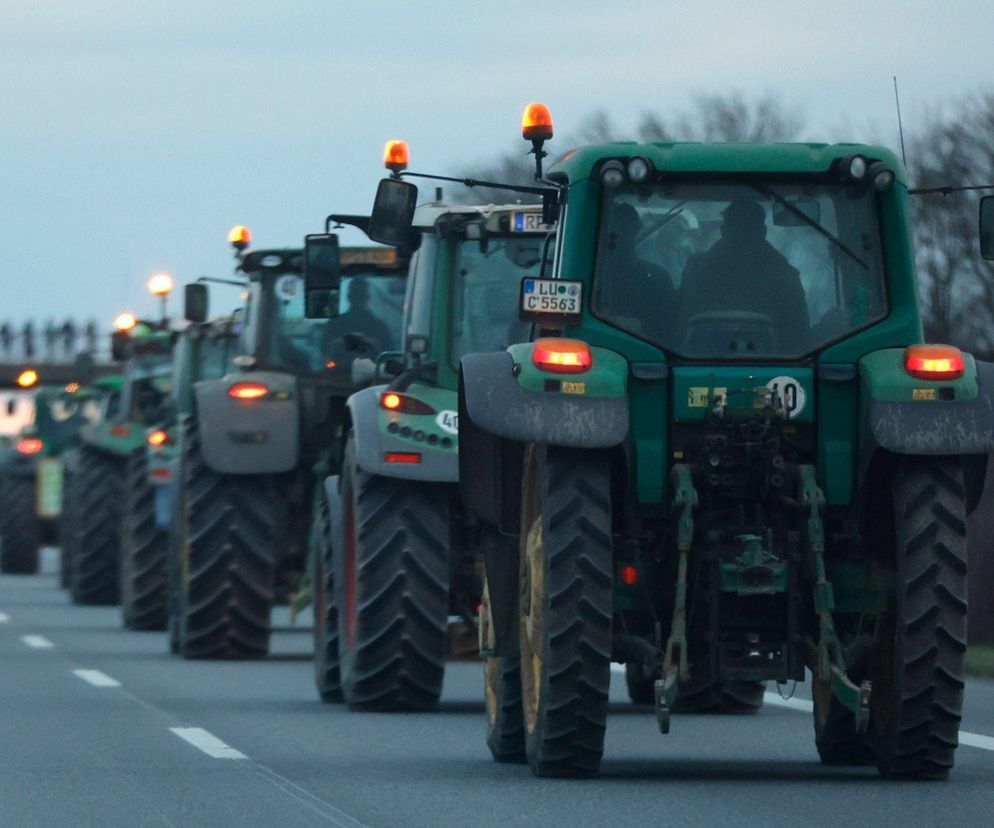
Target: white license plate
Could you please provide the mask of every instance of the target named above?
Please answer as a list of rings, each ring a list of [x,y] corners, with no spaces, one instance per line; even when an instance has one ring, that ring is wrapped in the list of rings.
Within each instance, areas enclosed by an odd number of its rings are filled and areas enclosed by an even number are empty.
[[[581,314],[582,283],[571,281],[527,278],[522,281],[521,298],[521,310],[525,313],[576,315]]]
[[[511,225],[514,232],[537,232],[546,228],[542,223],[542,214],[539,212],[514,212],[512,215],[512,221]]]

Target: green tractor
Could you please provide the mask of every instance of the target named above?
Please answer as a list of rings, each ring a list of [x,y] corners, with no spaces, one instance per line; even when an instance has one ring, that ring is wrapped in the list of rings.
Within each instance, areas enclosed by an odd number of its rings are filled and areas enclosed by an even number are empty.
[[[63,516],[64,477],[72,463],[71,456],[83,426],[96,420],[100,415],[102,400],[120,384],[119,378],[107,376],[83,385],[75,380],[63,386],[41,386],[31,397],[32,412],[31,421],[11,447],[0,453],[0,572],[34,573],[38,571],[40,545],[60,543],[60,526]]]
[[[163,614],[149,609],[143,595],[156,587],[146,582],[164,578],[161,562],[149,574],[132,571],[135,559],[162,561],[164,537],[148,507],[155,499],[148,479],[146,457],[146,431],[162,421],[170,387],[170,358],[175,335],[164,323],[143,322],[124,313],[113,341],[114,358],[124,361],[120,392],[107,398],[100,418],[83,428],[67,491],[68,537],[64,538],[65,565],[68,575],[70,596],[73,603],[87,605],[121,605],[126,626],[136,629],[163,629]]]
[[[476,656],[477,620],[482,588],[481,545],[507,543],[467,514],[459,500],[457,391],[459,359],[468,352],[499,349],[528,338],[528,328],[509,311],[521,277],[537,270],[548,229],[541,222],[541,208],[523,206],[453,207],[435,203],[421,206],[414,215],[411,245],[415,250],[408,279],[403,330],[404,351],[355,364],[367,387],[348,398],[341,473],[326,480],[327,502],[315,517],[320,551],[312,557],[315,598],[315,675],[318,692],[325,701],[343,701],[360,710],[422,710],[434,706],[440,697],[447,657]]]
[[[666,734],[682,688],[721,700],[732,687],[773,681],[787,688],[813,674],[815,743],[825,764],[875,764],[889,778],[944,778],[952,767],[962,711],[966,622],[966,516],[978,500],[992,442],[994,369],[951,346],[923,344],[903,170],[890,150],[860,145],[612,144],[573,149],[542,176],[543,142],[552,136],[551,120],[528,108],[524,133],[533,144],[546,214],[562,214],[552,271],[522,280],[517,311],[536,328],[532,341],[497,352],[463,356],[460,375],[460,484],[467,507],[480,519],[520,537],[517,555],[485,549],[492,644],[486,674],[491,744],[516,745],[538,776],[591,775],[601,766],[612,661],[625,664],[637,692],[651,688],[659,729]],[[409,222],[412,184],[382,181],[373,221]],[[994,217],[981,220],[986,248],[993,246]]]
[[[172,649],[187,658],[259,658],[268,653],[273,605],[302,591],[316,483],[337,467],[345,399],[352,393],[351,364],[359,355],[397,348],[406,268],[396,249],[338,248],[337,237],[329,233],[307,238],[305,249],[247,251],[247,232],[232,233],[245,300],[233,324],[233,339],[222,371],[212,370],[182,385],[193,393],[180,409],[180,427],[174,438],[180,450],[173,493],[170,623]],[[303,276],[304,271],[333,270],[336,284],[314,279],[322,288],[305,294]],[[206,309],[206,286],[200,284],[198,303]]]

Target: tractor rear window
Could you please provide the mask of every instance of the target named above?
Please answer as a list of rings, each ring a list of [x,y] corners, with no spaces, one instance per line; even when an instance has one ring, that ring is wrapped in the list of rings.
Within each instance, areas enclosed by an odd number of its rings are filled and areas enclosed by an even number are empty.
[[[278,277],[274,285],[278,317],[273,329],[272,355],[274,361],[296,371],[326,375],[331,372],[348,374],[353,359],[360,354],[354,349],[355,341],[345,341],[349,334],[361,336],[368,354],[375,356],[386,350],[399,350],[405,281],[401,273],[386,275],[379,271],[349,273],[342,278],[337,317],[325,319],[309,319],[305,317],[303,281],[300,277],[288,274]]]
[[[516,309],[521,278],[538,275],[545,235],[537,234],[511,236],[488,235],[483,250],[479,241],[463,240],[458,246],[452,302],[452,325],[451,358],[455,366],[464,354],[502,350],[509,345],[529,340],[529,324],[518,321]]]
[[[752,183],[689,183],[605,191],[592,304],[596,316],[688,358],[740,359],[802,356],[835,339],[880,319],[886,313],[880,237],[871,189],[759,180]]]

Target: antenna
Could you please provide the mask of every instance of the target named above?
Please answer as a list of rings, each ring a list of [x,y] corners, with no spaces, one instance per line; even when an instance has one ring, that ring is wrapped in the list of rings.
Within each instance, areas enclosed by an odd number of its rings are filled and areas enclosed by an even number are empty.
[[[907,162],[905,148],[905,144],[899,97],[897,77],[894,75],[893,80],[894,90],[898,121],[903,164],[907,169]]]

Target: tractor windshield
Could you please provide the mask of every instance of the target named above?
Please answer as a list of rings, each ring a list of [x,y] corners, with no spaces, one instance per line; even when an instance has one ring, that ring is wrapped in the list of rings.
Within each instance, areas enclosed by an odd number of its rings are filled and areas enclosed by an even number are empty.
[[[462,356],[469,353],[503,350],[509,345],[529,340],[529,325],[519,321],[515,312],[522,277],[538,275],[545,235],[529,234],[525,235],[489,235],[483,244],[477,241],[462,240],[456,254],[454,287],[451,305],[452,321],[451,356],[453,365],[457,365]]]
[[[651,189],[628,187],[605,191],[592,302],[594,314],[616,326],[688,358],[740,359],[802,356],[835,339],[879,320],[886,312],[881,245],[873,191],[867,187],[757,180],[745,183],[672,183]]]
[[[353,333],[363,338],[362,349],[372,356],[388,350],[399,350],[401,321],[405,284],[402,272],[386,274],[377,270],[356,270],[343,276],[339,296],[338,316],[326,319],[305,318],[305,299],[302,278],[287,273],[277,278],[273,287],[278,318],[272,327],[271,362],[297,372],[329,376],[333,373],[348,375],[352,360],[361,354],[355,349],[356,342],[345,339]]]

